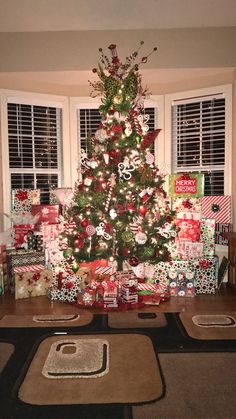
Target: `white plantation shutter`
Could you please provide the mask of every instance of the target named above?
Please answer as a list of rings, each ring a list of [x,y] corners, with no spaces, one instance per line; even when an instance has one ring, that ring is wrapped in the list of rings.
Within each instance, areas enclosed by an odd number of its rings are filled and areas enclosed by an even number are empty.
[[[205,174],[205,195],[224,195],[225,150],[225,99],[223,94],[217,94],[213,96],[206,96],[173,101],[172,106],[172,172],[200,172]]]
[[[8,138],[9,162],[11,185],[11,189],[23,188],[28,189],[41,189],[41,202],[44,203],[48,202],[48,189],[55,187],[60,186],[61,176],[61,155],[62,133],[61,129],[62,109],[56,107],[16,103],[8,103]]]

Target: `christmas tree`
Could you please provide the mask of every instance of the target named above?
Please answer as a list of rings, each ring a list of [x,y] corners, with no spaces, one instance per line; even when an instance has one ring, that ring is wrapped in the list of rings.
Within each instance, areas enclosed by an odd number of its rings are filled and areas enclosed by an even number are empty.
[[[93,261],[97,259],[104,259],[116,260],[120,270],[124,260],[128,260],[131,266],[136,266],[141,262],[147,261],[152,264],[170,260],[170,246],[175,237],[174,212],[170,210],[170,205],[163,187],[165,179],[156,165],[153,152],[155,140],[160,130],[149,132],[148,117],[144,110],[144,100],[147,96],[147,90],[142,88],[141,77],[139,70],[140,64],[147,62],[148,58],[157,48],[138,62],[142,41],[138,50],[134,52],[122,63],[118,55],[116,45],[109,45],[110,59],[100,47],[100,58],[98,67],[92,70],[98,77],[98,82],[90,83],[92,90],[91,96],[102,95],[102,101],[99,109],[102,119],[101,123],[95,134],[87,138],[87,149],[81,151],[78,179],[74,192],[73,205],[67,209],[64,221],[64,231],[62,235],[65,246],[64,257],[72,262],[72,269],[75,273],[81,261]]]

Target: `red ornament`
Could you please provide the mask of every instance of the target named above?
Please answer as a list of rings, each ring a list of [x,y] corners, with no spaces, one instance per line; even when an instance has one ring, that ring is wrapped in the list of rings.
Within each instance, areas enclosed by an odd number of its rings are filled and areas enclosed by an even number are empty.
[[[131,212],[135,211],[135,207],[133,203],[129,203],[128,205],[127,203],[127,210]]]
[[[123,247],[122,251],[122,255],[125,257],[129,256],[130,253],[130,249],[129,248],[125,246],[126,247]]]
[[[129,261],[130,265],[134,267],[138,265],[139,263],[139,261],[137,257],[133,257],[129,259]]]
[[[139,210],[139,214],[142,216],[145,216],[148,210],[147,209],[145,206],[140,206]]]
[[[80,224],[81,224],[82,227],[86,228],[88,226],[89,222],[87,219],[83,219]]]

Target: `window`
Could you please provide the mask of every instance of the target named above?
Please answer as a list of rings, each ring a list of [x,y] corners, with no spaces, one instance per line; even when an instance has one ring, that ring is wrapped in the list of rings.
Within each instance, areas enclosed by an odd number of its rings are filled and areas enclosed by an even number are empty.
[[[230,107],[230,96],[225,88],[220,92],[199,96],[197,91],[195,96],[179,98],[176,93],[175,99],[171,101],[171,162],[172,172],[200,172],[204,174],[205,178],[205,195],[223,195],[230,194],[230,146],[231,142],[230,137],[229,130],[230,119],[227,111]]]
[[[10,175],[11,189],[21,188],[30,189],[41,189],[41,203],[48,203],[48,192],[50,188],[56,187],[60,184],[61,166],[61,155],[62,133],[61,129],[62,115],[62,110],[59,108],[27,104],[13,103],[8,103],[8,138]]]

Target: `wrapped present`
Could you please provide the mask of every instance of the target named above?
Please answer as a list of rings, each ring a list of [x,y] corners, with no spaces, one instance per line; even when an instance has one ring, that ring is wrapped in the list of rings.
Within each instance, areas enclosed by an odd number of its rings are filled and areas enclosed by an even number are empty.
[[[85,268],[89,268],[91,273],[91,277],[95,277],[96,275],[96,269],[100,267],[103,268],[108,266],[108,260],[104,259],[100,259],[90,262],[83,262],[79,263],[80,268],[87,267]]]
[[[44,269],[44,265],[38,266],[33,266],[31,265],[27,267],[18,267],[14,268],[15,298],[19,299],[38,296],[42,295],[46,295],[48,290],[51,285],[52,279],[52,270]],[[17,271],[20,269],[26,269],[23,271]]]
[[[67,301],[70,302],[75,302],[77,301],[78,293],[84,291],[80,289],[80,282],[81,282],[80,278],[79,278],[74,275],[68,275],[64,272],[63,271],[53,272],[53,280],[52,285],[48,290],[48,295],[52,301],[57,300],[65,302]]]
[[[214,219],[210,219],[202,218],[201,222],[200,235],[200,242],[202,242],[204,246],[203,247],[203,256],[207,257],[214,256],[215,252],[215,221]]]
[[[25,266],[39,264],[45,265],[45,253],[43,252],[29,251],[21,250],[17,250],[19,251],[11,251],[9,252],[7,257],[9,266],[12,268],[20,266]]]
[[[181,212],[177,214],[176,225],[180,230],[178,232],[178,239],[181,240],[185,240],[194,242],[199,240],[200,234],[200,215],[199,213]]]
[[[32,232],[34,231],[35,225],[33,224],[22,224],[20,225],[14,225],[13,228],[14,246],[16,249],[27,248],[27,235]]]
[[[202,217],[211,219],[215,219],[215,222],[223,224],[227,223],[231,223],[231,196],[205,196],[201,198],[202,208]]]
[[[215,243],[221,245],[228,245],[228,241],[227,239],[223,237],[222,233],[231,232],[233,231],[233,225],[229,223],[223,223],[225,224],[217,223],[216,222],[215,239]]]
[[[77,297],[77,304],[85,306],[91,306],[95,303],[96,297],[96,290],[89,288],[91,287],[87,287],[84,289],[79,291]]]
[[[36,227],[38,227],[39,231],[42,235],[43,241],[44,244],[49,243],[54,240],[58,237],[61,230],[61,225],[57,223],[58,224],[53,224],[43,223]]]
[[[188,197],[186,198],[173,198],[172,201],[172,207],[174,211],[179,212],[201,212],[201,199],[199,198]]]
[[[176,240],[177,251],[178,257],[176,258],[181,259],[187,259],[187,260],[191,258],[199,258],[203,256],[203,243],[199,242],[193,242],[182,240]]]
[[[36,205],[40,204],[40,190],[26,189],[13,189],[12,192],[12,211],[15,213],[28,212],[32,211],[31,210],[32,205]]]
[[[198,198],[203,196],[204,192],[204,175],[199,173],[193,174],[195,173],[188,174],[187,172],[182,174],[175,174],[169,175],[169,197],[179,197],[185,198],[192,197]]]
[[[47,223],[50,224],[54,224],[58,223],[58,219],[60,214],[60,206],[58,205],[49,205],[43,204],[45,205],[32,205],[31,210],[32,215],[38,217],[37,224]]]
[[[218,280],[218,257],[214,256],[214,257],[205,258],[201,258],[197,261],[195,262],[196,278],[196,284],[195,289],[197,294],[215,294],[217,288]]]
[[[181,268],[169,267],[169,268],[168,272],[167,272],[169,280],[169,291],[171,296],[194,297],[195,295],[195,271],[193,267],[191,269],[189,266]]]

